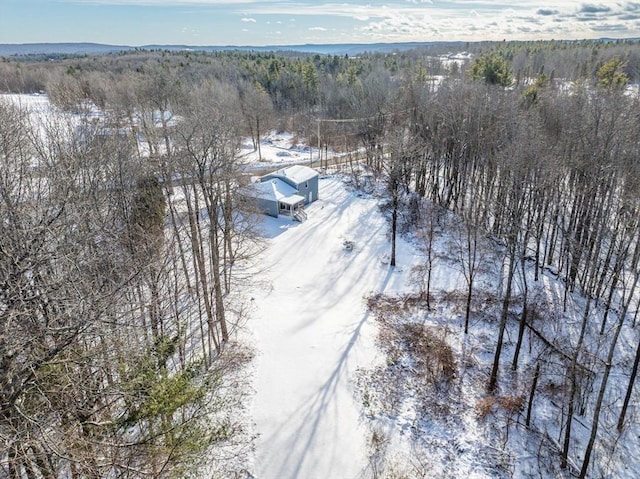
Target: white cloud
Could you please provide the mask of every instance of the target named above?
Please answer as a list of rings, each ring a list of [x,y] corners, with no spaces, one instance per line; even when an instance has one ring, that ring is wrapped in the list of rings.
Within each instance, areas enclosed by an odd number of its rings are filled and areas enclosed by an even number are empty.
[[[323,32],[327,31],[327,29],[323,27],[311,27],[307,29],[310,31],[319,31]]]
[[[243,22],[255,23],[263,14],[282,18],[269,18],[274,24],[278,21],[293,22],[293,16],[306,23],[307,31],[321,31],[312,26],[317,20],[327,25],[333,19],[340,18],[341,32],[354,41],[370,41],[489,40],[498,39],[594,38],[607,29],[612,36],[618,30],[621,36],[640,36],[640,29],[635,12],[640,2],[627,0],[509,0],[455,0],[435,2],[431,0],[57,0],[78,3],[96,3],[126,5],[171,6],[185,5],[214,7],[219,11],[241,15]]]

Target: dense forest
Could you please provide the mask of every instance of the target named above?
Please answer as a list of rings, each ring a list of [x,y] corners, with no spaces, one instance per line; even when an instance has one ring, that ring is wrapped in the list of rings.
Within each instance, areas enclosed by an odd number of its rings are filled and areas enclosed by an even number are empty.
[[[564,432],[554,459],[565,468],[572,462],[572,418],[580,416],[590,427],[590,437],[575,475],[588,477],[603,413],[614,415],[618,433],[637,426],[628,409],[638,395],[633,389],[640,360],[640,337],[636,332],[640,270],[640,114],[640,49],[634,41],[468,43],[463,54],[429,47],[390,54],[367,53],[356,57],[285,53],[136,51],[93,56],[7,57],[0,64],[0,92],[46,94],[57,112],[37,117],[12,102],[0,100],[0,356],[0,478],[185,477],[203,469],[227,478],[224,449],[236,434],[234,377],[249,358],[232,333],[247,319],[242,285],[251,279],[244,265],[261,247],[253,207],[239,194],[246,175],[237,151],[242,137],[252,137],[256,149],[267,130],[292,131],[323,149],[349,153],[385,186],[390,220],[391,266],[395,263],[395,238],[401,229],[424,227],[424,215],[413,198],[425,199],[465,220],[468,282],[466,317],[471,315],[478,238],[490,238],[504,254],[505,271],[493,364],[486,387],[489,394],[499,390],[503,365],[518,370],[525,329],[545,317],[543,306],[528,296],[526,268],[555,275],[569,293],[585,297],[582,321],[571,340],[560,344],[544,335],[566,372],[561,393]],[[517,302],[517,353],[511,358],[503,358],[503,336]],[[632,357],[619,358],[620,337],[636,337]],[[611,399],[611,373],[615,366],[618,399]],[[542,357],[534,366],[542,376],[547,366]]]

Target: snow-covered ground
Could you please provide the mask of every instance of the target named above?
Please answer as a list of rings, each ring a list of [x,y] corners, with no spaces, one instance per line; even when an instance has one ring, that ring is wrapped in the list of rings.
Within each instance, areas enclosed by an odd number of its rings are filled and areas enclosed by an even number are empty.
[[[257,353],[253,410],[257,438],[255,476],[260,479],[358,478],[367,467],[369,433],[353,391],[354,374],[358,368],[372,365],[379,356],[374,345],[375,323],[367,312],[363,298],[372,291],[395,292],[405,287],[413,258],[413,249],[400,240],[398,248],[398,268],[392,269],[382,262],[389,253],[388,226],[378,209],[378,200],[349,192],[338,178],[320,180],[320,199],[307,208],[309,218],[303,225],[286,218],[264,218],[264,234],[271,239],[261,260],[267,271],[269,286],[254,293],[256,311],[249,325],[255,336]],[[355,240],[355,247],[350,251],[343,247],[343,240]]]
[[[295,164],[304,164],[312,166],[319,166],[319,153],[317,147],[308,145],[308,140],[290,132],[282,132],[270,131],[262,135],[259,149],[254,149],[252,138],[243,138],[237,155],[252,169],[260,170],[271,169],[276,169]],[[53,105],[47,94],[0,94],[0,100],[17,107],[28,113],[30,120],[40,133],[44,141],[47,136],[47,127],[51,127],[51,123],[54,119],[59,123],[58,131],[63,125],[77,127],[82,124],[91,124],[95,128],[102,128],[101,123],[107,118],[104,112],[100,111],[95,105],[89,104],[83,106],[82,113],[70,114],[61,111]],[[144,157],[149,156],[150,152],[149,143],[141,132],[140,124],[144,121],[159,128],[162,124],[160,120],[162,113],[155,111],[148,114],[151,118],[143,118],[143,112],[137,112],[134,116],[134,121],[139,131],[136,136],[138,152]],[[173,116],[168,112],[164,112],[165,120],[169,126],[173,126],[179,122],[181,118]],[[159,152],[163,153],[167,146],[162,138],[156,147]],[[333,151],[327,151],[330,157],[334,156]]]
[[[319,155],[317,147],[308,146],[306,140],[290,132],[279,132],[271,131],[261,137],[259,149],[255,149],[251,138],[244,138],[241,145],[239,155],[252,168],[258,169],[274,167],[274,169],[293,164],[304,164],[313,165],[314,162],[319,164]]]
[[[135,138],[137,150],[142,157],[149,157],[151,153],[150,143],[142,132],[142,124],[152,125],[156,128],[160,129],[162,125],[162,116],[167,126],[174,126],[180,121],[180,117],[175,116],[167,111],[163,112],[157,111],[148,112],[136,111],[133,116],[133,122],[138,132],[134,134],[132,128],[115,128],[109,125],[109,112],[102,111],[92,103],[88,102],[80,106],[77,112],[73,113],[66,112],[52,104],[48,95],[41,92],[41,94],[0,94],[0,102],[5,102],[18,108],[29,115],[29,120],[42,141],[46,142],[51,134],[54,138],[58,135],[65,134],[70,138],[74,135],[94,134],[108,132],[131,135]],[[166,153],[166,142],[161,137],[154,149],[162,154]]]

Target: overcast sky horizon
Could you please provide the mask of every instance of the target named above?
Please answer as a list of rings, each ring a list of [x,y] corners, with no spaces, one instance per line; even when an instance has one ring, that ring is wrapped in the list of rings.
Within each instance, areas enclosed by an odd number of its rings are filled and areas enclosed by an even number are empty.
[[[570,0],[557,1],[477,0],[353,0],[349,1],[275,0],[0,0],[0,43],[33,43],[88,42],[136,46],[158,44],[263,46],[299,44],[456,41],[543,40],[555,39],[576,40],[607,37],[612,38],[640,38],[640,1],[600,1],[590,2]]]

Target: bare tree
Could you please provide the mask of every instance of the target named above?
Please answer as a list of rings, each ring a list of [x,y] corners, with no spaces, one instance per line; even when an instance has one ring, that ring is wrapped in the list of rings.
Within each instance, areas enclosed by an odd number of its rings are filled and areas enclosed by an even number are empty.
[[[193,96],[192,113],[178,126],[177,137],[182,192],[187,209],[189,227],[187,231],[193,254],[193,267],[197,278],[196,291],[203,303],[208,321],[208,333],[218,352],[229,338],[229,331],[225,309],[225,294],[230,288],[230,273],[245,232],[251,229],[242,225],[242,219],[235,213],[240,163],[237,158],[238,140],[237,130],[239,123],[232,106],[238,99],[225,85],[214,85],[209,88],[195,92]]]
[[[519,245],[523,243],[522,219],[528,207],[527,202],[528,197],[525,179],[527,172],[525,166],[519,170],[514,170],[505,174],[503,186],[508,193],[504,207],[506,210],[505,221],[502,227],[504,240],[506,244],[505,259],[507,270],[506,286],[502,296],[502,305],[497,343],[488,386],[488,391],[494,391],[497,386],[499,367],[510,303],[512,299],[513,282],[517,264],[518,253],[522,249]]]
[[[431,291],[432,275],[436,262],[437,255],[434,242],[436,238],[436,229],[444,212],[440,210],[438,206],[433,204],[426,204],[424,209],[418,222],[418,236],[420,240],[420,246],[425,258],[425,262],[414,267],[413,273],[420,284],[420,291],[426,301],[427,309],[431,309]]]
[[[391,212],[391,241],[390,266],[396,266],[396,249],[398,225],[398,217],[402,201],[402,197],[406,197],[409,193],[412,176],[412,142],[402,124],[400,128],[394,129],[389,136],[389,151],[388,155],[381,164],[382,170],[385,177]]]
[[[459,228],[459,235],[456,246],[460,268],[467,284],[467,290],[465,306],[465,314],[464,333],[468,335],[473,294],[476,278],[480,270],[482,259],[482,254],[479,250],[479,228],[473,224],[464,222]]]
[[[239,90],[240,96],[240,103],[246,127],[252,140],[254,151],[258,151],[259,160],[262,160],[261,151],[261,132],[269,128],[270,123],[273,117],[273,104],[265,90],[250,84],[243,84]]]

